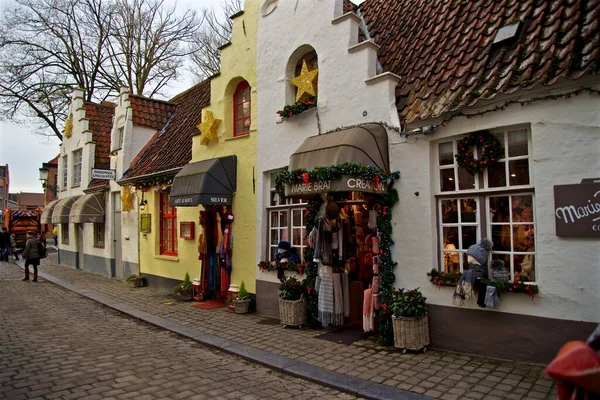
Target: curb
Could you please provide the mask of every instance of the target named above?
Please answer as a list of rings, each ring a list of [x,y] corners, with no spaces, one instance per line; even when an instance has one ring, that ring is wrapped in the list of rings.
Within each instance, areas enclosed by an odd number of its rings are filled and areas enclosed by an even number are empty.
[[[428,397],[399,389],[318,367],[283,356],[204,332],[194,328],[148,313],[92,290],[82,288],[40,271],[38,275],[49,282],[144,322],[172,332],[197,342],[201,344],[283,373],[294,376],[347,393],[367,399],[380,400],[410,400],[431,399]],[[18,262],[14,261],[19,268],[24,269],[24,263],[22,259]]]

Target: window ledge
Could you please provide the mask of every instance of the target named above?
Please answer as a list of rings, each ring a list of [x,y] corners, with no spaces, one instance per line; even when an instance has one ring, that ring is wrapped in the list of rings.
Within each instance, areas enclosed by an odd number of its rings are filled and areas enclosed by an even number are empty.
[[[169,261],[173,261],[178,262],[179,260],[178,256],[157,255],[156,255],[154,257],[155,259],[159,259]]]
[[[77,188],[81,186],[80,184],[76,185],[71,186],[71,188]]]
[[[95,248],[104,249],[105,247],[105,245],[96,244],[92,246]]]
[[[242,139],[250,137],[250,133],[255,132],[256,132],[256,129],[251,129],[248,133],[241,135],[225,138],[225,141],[230,141],[235,140]]]

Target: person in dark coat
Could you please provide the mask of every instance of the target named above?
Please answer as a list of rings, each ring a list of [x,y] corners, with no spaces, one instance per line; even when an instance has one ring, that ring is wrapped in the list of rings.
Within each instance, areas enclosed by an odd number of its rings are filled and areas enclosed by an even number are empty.
[[[38,242],[34,233],[28,230],[27,235],[27,240],[26,244],[25,249],[22,255],[25,260],[25,277],[22,281],[29,281],[29,265],[33,266],[34,272],[33,282],[37,282],[38,274],[38,268],[40,261],[40,256],[38,248]]]
[[[0,261],[8,261],[8,257],[9,251],[11,247],[11,240],[10,234],[8,230],[4,225],[0,233]]]

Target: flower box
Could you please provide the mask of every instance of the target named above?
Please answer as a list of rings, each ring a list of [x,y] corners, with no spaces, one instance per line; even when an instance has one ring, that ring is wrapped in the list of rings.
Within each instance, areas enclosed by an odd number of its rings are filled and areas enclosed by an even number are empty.
[[[279,306],[280,320],[282,325],[287,326],[300,326],[306,324],[306,302],[303,296],[298,300],[291,300],[279,299]]]
[[[423,349],[430,343],[428,318],[428,314],[420,318],[402,317],[392,317],[393,322],[394,340],[394,347],[406,350],[413,350],[415,351]]]

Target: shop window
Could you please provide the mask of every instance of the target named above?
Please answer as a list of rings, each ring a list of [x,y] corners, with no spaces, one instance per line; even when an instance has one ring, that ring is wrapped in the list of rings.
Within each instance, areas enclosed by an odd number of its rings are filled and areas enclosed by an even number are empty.
[[[248,134],[250,132],[251,120],[251,89],[247,81],[242,81],[237,86],[235,91],[233,100],[234,112],[234,136],[239,136]]]
[[[72,182],[72,186],[78,186],[81,184],[82,164],[82,149],[79,149],[73,152],[73,169]]]
[[[69,244],[69,224],[67,223],[62,223],[61,226],[61,243],[64,244]]]
[[[105,241],[105,224],[103,223],[94,223],[94,245],[100,247],[104,247]]]
[[[62,171],[62,190],[66,190],[68,185],[68,156],[66,155],[62,157],[62,166],[63,164]]]
[[[270,203],[267,209],[268,215],[268,225],[269,261],[273,261],[277,252],[277,248],[280,241],[286,241],[296,248],[302,260],[305,248],[307,247],[306,237],[305,216],[306,202],[302,199],[292,199],[288,198],[283,201],[275,191],[275,178],[278,172],[271,174],[270,185]]]
[[[162,191],[160,194],[160,247],[159,254],[166,255],[177,256],[177,208],[169,205],[169,191]]]
[[[473,176],[457,164],[455,157],[457,144],[463,137],[437,144],[437,167],[439,180],[438,193],[438,218],[440,263],[444,272],[463,272],[467,265],[467,248],[485,236],[493,241],[492,259],[502,259],[511,275],[511,279],[532,282],[536,281],[535,258],[535,239],[534,196],[530,182],[530,163],[531,147],[528,131],[524,129],[505,129],[493,133],[502,145],[503,156],[497,165]],[[473,154],[477,158],[477,148],[472,148]]]

